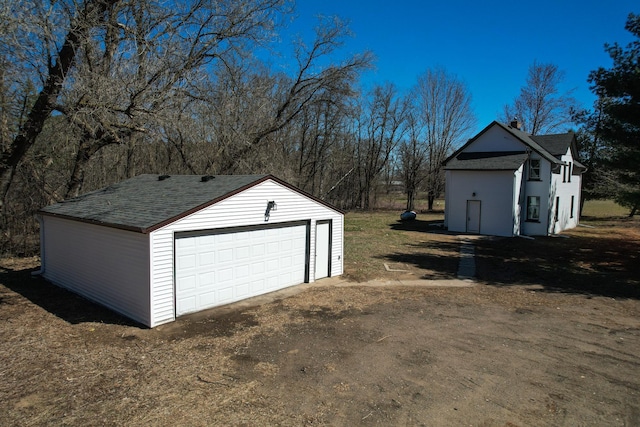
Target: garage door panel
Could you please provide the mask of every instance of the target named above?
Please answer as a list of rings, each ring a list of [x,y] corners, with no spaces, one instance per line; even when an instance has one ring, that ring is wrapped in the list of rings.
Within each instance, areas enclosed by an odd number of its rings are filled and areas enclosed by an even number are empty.
[[[233,251],[232,247],[227,249],[221,249],[217,251],[218,258],[217,262],[220,263],[229,262],[233,261]]]
[[[247,282],[241,284],[236,287],[236,292],[235,296],[239,298],[245,298],[249,296],[250,292],[250,284]]]
[[[195,274],[193,274],[188,276],[184,276],[182,279],[182,289],[187,290],[191,290],[196,288],[196,279]]]
[[[198,281],[200,288],[204,288],[211,287],[213,286],[215,281],[213,272],[206,272],[208,273],[203,273],[199,275]]]
[[[266,260],[266,267],[267,267],[266,271],[269,273],[273,273],[278,271],[279,269],[279,260],[277,259]]]
[[[235,272],[236,273],[234,279],[244,279],[250,276],[250,266],[247,264],[236,267]]]
[[[179,269],[184,270],[197,267],[196,259],[196,255],[194,254],[190,254],[188,255],[184,255],[179,257],[177,262]]]
[[[266,252],[264,244],[253,244],[252,246],[251,253],[252,257],[259,257],[264,256]]]
[[[250,288],[250,292],[254,294],[258,294],[262,292],[265,288],[265,282],[264,278],[259,280],[255,280],[251,283]]]
[[[304,282],[306,259],[306,225],[301,225],[227,233],[189,236],[176,238],[176,316],[231,302],[290,286]]]
[[[218,270],[218,284],[220,285],[224,285],[228,283],[233,282],[233,270],[232,266],[227,268],[222,268]]]
[[[222,234],[213,234],[211,235],[215,240],[217,244],[226,243],[232,242],[234,238],[233,233],[224,233]]]
[[[213,264],[215,259],[214,252],[212,251],[207,251],[209,252],[204,252],[199,254],[199,258],[198,263],[199,266],[209,265]]]
[[[250,246],[246,246],[238,247],[236,250],[236,260],[241,260],[246,259],[250,257]]]
[[[194,296],[190,296],[192,297],[187,297],[183,298],[178,301],[177,300],[176,308],[177,312],[186,313],[196,311],[197,304],[196,303],[196,297]]]
[[[209,291],[211,292],[206,292],[199,295],[199,305],[207,305],[215,302],[216,298],[215,293],[216,295],[215,291]]]
[[[190,239],[178,239],[176,242],[176,247],[179,248],[195,247],[196,243],[196,242]]]
[[[230,302],[233,300],[233,288],[231,286],[220,289],[219,294],[219,303],[223,303]]]
[[[261,261],[260,262],[256,262],[252,263],[251,270],[251,274],[255,276],[258,275],[262,274],[265,270],[265,262]]]

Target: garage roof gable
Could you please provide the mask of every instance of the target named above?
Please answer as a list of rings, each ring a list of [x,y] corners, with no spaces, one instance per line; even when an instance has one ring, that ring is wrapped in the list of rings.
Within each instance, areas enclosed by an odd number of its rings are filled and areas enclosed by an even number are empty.
[[[271,179],[300,193],[305,193],[271,175],[224,175],[208,176],[186,175],[162,175],[144,174],[109,186],[44,208],[39,213],[43,215],[49,215],[144,233],[148,233],[161,227],[267,180]],[[305,195],[333,209],[330,205],[309,195]]]

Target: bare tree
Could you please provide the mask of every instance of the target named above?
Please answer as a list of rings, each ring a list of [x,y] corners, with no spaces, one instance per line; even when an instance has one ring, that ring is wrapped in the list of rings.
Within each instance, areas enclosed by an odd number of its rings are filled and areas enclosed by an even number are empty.
[[[326,171],[331,167],[330,163],[332,155],[336,154],[339,140],[344,137],[344,125],[347,118],[345,110],[347,108],[340,98],[336,96],[315,103],[307,108],[296,125],[296,137],[297,142],[294,153],[297,158],[297,168],[295,172],[299,187],[313,194],[318,194],[326,191],[325,184],[328,178]]]
[[[261,104],[261,108],[252,112],[252,116],[261,122],[251,127],[251,137],[244,142],[243,146],[237,148],[219,168],[220,172],[227,173],[236,171],[238,166],[237,161],[262,143],[265,138],[283,129],[302,113],[307,106],[326,98],[328,93],[341,96],[351,96],[355,94],[353,87],[362,71],[370,67],[373,59],[370,52],[353,55],[339,62],[330,61],[327,65],[321,64],[342,45],[350,33],[346,23],[334,17],[321,19],[315,30],[315,39],[308,45],[300,39],[297,43],[295,50],[295,62],[297,66],[292,75],[281,73],[270,76],[274,85],[271,93],[276,95]]]
[[[360,178],[358,199],[360,208],[367,209],[371,208],[371,198],[372,192],[375,188],[376,179],[388,162],[393,151],[403,137],[408,106],[407,100],[399,97],[393,85],[389,84],[383,86],[376,86],[371,92],[367,103],[362,110],[358,125],[356,152],[356,169]]]
[[[87,2],[76,9],[74,4],[47,4],[39,2],[14,2],[10,11],[4,11],[5,24],[1,28],[0,64],[3,68],[3,77],[9,72],[14,78],[10,86],[3,85],[3,91],[9,90],[12,97],[18,101],[10,106],[14,124],[4,131],[2,149],[0,156],[0,203],[4,209],[8,191],[18,165],[43,129],[45,122],[54,110],[57,100],[72,69],[75,65],[81,41],[88,38],[92,28],[101,25],[105,10],[117,0],[96,1]],[[69,10],[74,10],[71,14],[65,13]],[[67,28],[66,32],[57,28]]]
[[[578,104],[571,94],[572,91],[561,93],[559,87],[564,79],[564,72],[558,69],[556,65],[535,62],[529,67],[526,85],[522,87],[519,96],[515,98],[512,104],[504,106],[504,114],[503,119],[507,124],[516,117],[522,124],[522,129],[532,135],[545,134],[561,131],[564,126],[572,125],[572,114]]]
[[[399,152],[401,169],[405,190],[407,197],[406,210],[415,210],[415,200],[420,186],[427,176],[425,166],[428,159],[428,147],[423,140],[423,125],[414,112],[408,115],[407,120],[407,128],[408,130],[406,139],[401,143]]]
[[[209,65],[237,53],[247,45],[268,39],[278,14],[288,9],[287,0],[245,0],[233,2],[206,2],[192,1],[173,3],[160,3],[148,1],[130,2],[122,0],[88,0],[81,4],[70,0],[66,2],[21,2],[25,7],[9,14],[17,23],[40,29],[36,34],[40,38],[34,43],[24,43],[32,36],[28,30],[3,40],[14,44],[23,55],[20,64],[34,64],[27,74],[38,90],[34,101],[26,109],[26,118],[11,137],[0,158],[0,196],[4,200],[15,169],[42,129],[44,123],[54,110],[61,112],[80,130],[81,139],[67,192],[67,196],[80,192],[88,160],[104,147],[113,144],[131,144],[133,134],[148,132],[156,117],[172,99],[183,95],[190,82],[198,79]],[[6,58],[10,49],[1,49]]]
[[[432,211],[435,198],[439,197],[444,189],[444,179],[442,167],[443,162],[456,146],[466,140],[476,123],[476,119],[471,107],[472,98],[466,85],[454,75],[450,74],[441,68],[436,68],[425,73],[419,77],[417,87],[415,91],[418,101],[419,114],[423,124],[423,133],[422,137],[426,146],[426,190],[428,194],[428,209]]]

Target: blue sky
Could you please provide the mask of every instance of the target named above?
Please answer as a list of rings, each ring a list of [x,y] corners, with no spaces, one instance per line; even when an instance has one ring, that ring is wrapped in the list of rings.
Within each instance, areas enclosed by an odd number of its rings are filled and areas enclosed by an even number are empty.
[[[391,81],[402,91],[408,91],[417,82],[417,77],[431,67],[441,66],[464,81],[471,92],[479,130],[501,115],[503,106],[511,102],[525,83],[528,69],[533,62],[556,64],[565,74],[564,90],[574,89],[574,95],[584,107],[591,107],[595,98],[589,90],[587,79],[589,72],[600,66],[610,67],[611,62],[604,50],[604,44],[616,42],[625,46],[633,37],[623,28],[629,12],[640,13],[638,1],[616,0],[603,1],[587,0],[580,1],[540,0],[533,2],[478,1],[473,2],[456,0],[433,1],[405,0],[386,1],[380,0],[357,1],[343,0],[297,0],[297,18],[290,27],[291,32],[309,36],[317,15],[336,15],[348,21],[354,35],[343,48],[342,54],[370,50],[377,56],[376,69],[363,76],[363,86]]]

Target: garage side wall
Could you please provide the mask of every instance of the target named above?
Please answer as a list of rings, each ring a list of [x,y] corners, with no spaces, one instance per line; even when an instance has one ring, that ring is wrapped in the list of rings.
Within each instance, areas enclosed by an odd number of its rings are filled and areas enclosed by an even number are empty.
[[[58,218],[44,215],[41,223],[43,227],[42,258],[43,277],[55,284],[72,291],[150,327],[148,235]]]
[[[309,281],[314,282],[315,238],[316,220],[332,220],[331,276],[343,275],[343,214],[324,205],[272,180],[268,180],[152,232],[150,236],[151,248],[151,298],[152,326],[175,320],[174,269],[174,234],[178,232],[211,230],[234,227],[269,225],[305,220],[310,222],[310,236]],[[264,215],[269,201],[274,201],[276,206],[270,213],[268,221]]]

